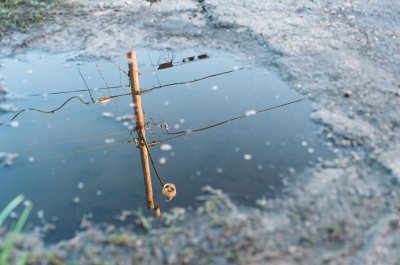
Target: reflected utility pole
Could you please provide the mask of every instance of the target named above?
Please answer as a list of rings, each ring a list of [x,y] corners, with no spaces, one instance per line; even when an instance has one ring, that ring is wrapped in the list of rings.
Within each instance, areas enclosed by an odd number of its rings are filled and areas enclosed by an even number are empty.
[[[146,139],[144,123],[144,118],[141,100],[141,94],[139,80],[139,75],[137,65],[136,52],[133,51],[126,54],[129,60],[129,75],[131,86],[132,99],[134,106],[133,105],[136,121],[136,127],[138,138],[138,146],[140,151],[142,170],[144,178],[144,182],[145,186],[147,204],[149,208],[154,210],[154,213],[157,218],[160,217],[161,213],[160,209],[157,205],[155,201],[152,186],[151,176],[149,162],[149,155],[146,146]]]

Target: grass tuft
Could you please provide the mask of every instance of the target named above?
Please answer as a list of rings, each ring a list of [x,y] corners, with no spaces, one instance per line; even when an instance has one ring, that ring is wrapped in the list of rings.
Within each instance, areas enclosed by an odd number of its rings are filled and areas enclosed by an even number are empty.
[[[15,226],[12,230],[8,235],[5,243],[1,250],[0,255],[0,265],[8,265],[10,260],[10,256],[11,252],[14,247],[15,240],[17,235],[21,233],[26,223],[32,209],[32,204],[28,203],[25,207]],[[0,227],[4,222],[5,220],[15,208],[22,203],[24,199],[24,195],[19,195],[14,199],[1,211],[0,216]],[[25,256],[19,263],[25,264],[26,258]]]
[[[13,31],[23,32],[24,33],[29,32],[33,28],[42,25],[44,21],[54,18],[60,11],[72,6],[73,5],[63,0],[46,0],[48,1],[40,0],[0,0],[0,40],[7,34]]]

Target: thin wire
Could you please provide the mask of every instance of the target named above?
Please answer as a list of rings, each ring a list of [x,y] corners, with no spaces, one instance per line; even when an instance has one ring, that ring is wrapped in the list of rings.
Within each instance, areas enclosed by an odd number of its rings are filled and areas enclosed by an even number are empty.
[[[152,146],[184,136],[190,135],[195,133],[199,133],[215,127],[220,126],[239,119],[245,118],[251,116],[245,115],[241,115],[236,117],[223,121],[201,128],[189,131],[169,132],[165,132],[165,134],[174,135],[174,136],[158,141],[153,141],[148,144],[145,140],[144,142],[154,169],[159,180],[162,185],[164,183],[159,174],[152,157],[148,147]],[[102,148],[106,148],[122,144],[136,144],[141,142],[137,139],[133,138],[133,139],[111,144],[107,144],[99,146],[91,147],[86,149],[82,149],[75,151],[58,154],[52,156],[42,157],[34,160],[39,161],[47,160],[59,157],[71,155],[90,151],[97,150]],[[282,104],[268,108],[262,109],[255,112],[256,114],[269,111],[286,106],[300,102],[305,100],[306,98],[299,99]],[[139,138],[141,134],[138,129]],[[132,131],[129,132],[132,133]]]
[[[169,132],[161,131],[165,134],[170,135],[174,135],[173,137],[167,138],[160,141],[151,143],[153,145],[157,144],[177,138],[183,136],[201,132],[209,129],[229,123],[243,118],[249,117],[252,115],[248,115],[244,114],[236,117],[213,124],[207,126],[202,128],[192,130],[173,132]],[[282,104],[268,108],[262,109],[255,112],[255,114],[260,114],[258,113],[267,112],[276,109],[300,102],[305,100],[307,98],[303,98],[299,99]]]
[[[192,83],[201,81],[207,79],[222,75],[228,74],[234,72],[246,69],[248,69],[244,67],[233,70],[231,70],[210,75],[195,79],[187,81],[185,81],[175,82],[159,86],[153,87],[149,89],[145,89],[137,93],[139,94],[146,94],[152,92],[152,91],[167,87],[179,85]],[[125,96],[132,95],[132,93],[123,93],[125,94],[121,94],[115,95],[109,98],[115,98]]]
[[[137,129],[140,140],[142,140],[144,145],[145,145],[148,154],[153,168],[160,183],[162,187],[165,185],[165,184],[160,175],[159,174],[158,170],[156,166],[150,151],[148,147],[147,143],[140,129]]]
[[[43,96],[43,94],[50,95],[66,94],[67,93],[85,92],[89,90],[87,89],[82,89],[78,90],[62,91],[58,92],[44,93],[32,94],[28,96]],[[90,91],[103,90],[113,89],[118,88],[123,88],[131,86],[128,84],[121,84],[117,86],[100,87],[95,89],[89,89]],[[178,61],[172,62],[173,66],[171,67],[176,67],[188,64],[193,63],[204,60],[204,59],[200,59],[202,60],[196,60],[184,62],[182,61]],[[155,67],[160,65],[153,64],[153,63],[150,59],[152,70],[142,71],[140,71],[140,74],[154,73],[152,72],[156,71],[165,70],[163,69],[155,69]],[[116,67],[125,74],[128,75],[128,73],[121,68],[121,67],[114,64],[115,68]],[[210,59],[208,58],[210,57],[206,58],[206,59]]]
[[[20,111],[12,117],[9,121],[0,123],[0,126],[12,121],[18,117],[21,114],[26,111],[33,111],[48,114],[52,114],[61,109],[69,102],[74,99],[78,99],[81,103],[87,105],[91,104],[91,102],[87,102],[83,101],[80,97],[76,96],[73,96],[68,99],[58,107],[54,109],[48,111],[35,108],[30,108],[24,109]]]
[[[106,148],[113,147],[117,145],[125,144],[127,142],[119,142],[115,143],[96,146],[84,149],[80,149],[80,150],[62,153],[56,154],[57,155],[47,156],[43,157],[35,158],[35,161],[42,161],[54,159],[60,157],[72,155],[82,153],[96,150]]]
[[[119,135],[126,133],[131,133],[131,131],[129,130],[124,130],[126,131],[122,131],[105,134],[87,137],[82,138],[74,140],[67,141],[50,144],[40,146],[29,148],[24,148],[24,152],[27,151],[35,151],[47,149],[57,146],[74,143],[81,142],[89,141],[92,140],[105,137]]]
[[[153,64],[151,57],[149,53],[147,53],[148,57],[153,68],[153,70],[156,76],[156,78],[159,84],[160,87],[161,85],[161,83],[157,74],[155,71],[156,70],[154,65]]]
[[[100,69],[97,63],[96,66],[96,67],[105,84],[106,84],[106,87],[109,88],[108,82],[107,82]],[[116,101],[117,100],[113,100],[114,103],[117,109],[117,111],[120,111],[120,108]],[[109,89],[110,97],[108,98],[112,99],[114,98],[113,95],[112,91],[113,90]]]
[[[122,87],[122,88],[126,94],[127,93],[127,89],[126,91],[125,86],[123,86],[122,81],[122,76],[121,72],[125,73],[128,77],[128,73],[121,68],[120,61],[118,67],[119,71],[118,70],[119,74],[120,84]]]
[[[200,81],[214,77],[227,74],[238,71],[246,69],[247,68],[244,67],[240,68],[219,73],[206,76],[199,78],[194,79],[189,81],[184,81],[171,83],[163,85],[162,85],[148,89],[142,90],[141,93],[144,94],[157,90],[161,88],[178,85],[187,84],[196,82]]]
[[[144,94],[166,87],[172,86],[192,83],[200,81],[214,77],[230,73],[237,71],[247,69],[243,67],[235,70],[231,70],[210,75],[195,79],[188,81],[184,81],[171,83],[155,87],[148,89],[142,90],[138,93]],[[51,114],[57,111],[63,107],[70,101],[75,98],[79,100],[82,103],[86,105],[92,104],[92,102],[87,102],[83,101],[80,97],[76,96],[73,96],[65,101],[61,106],[49,111],[39,110],[41,109],[32,108],[24,109],[20,111],[12,118],[8,121],[9,122],[13,121],[16,118],[22,113],[28,110],[35,111],[43,113]],[[128,93],[114,95],[110,94],[112,95],[106,98],[109,100],[124,96],[130,96],[133,94],[130,92]],[[94,103],[102,102],[102,100],[101,99],[93,102]],[[4,123],[0,123],[0,126],[6,124],[7,122],[2,122]],[[88,90],[84,90],[82,91],[86,91]],[[117,104],[116,101],[115,104]]]
[[[54,95],[65,94],[69,93],[86,92],[89,90],[85,89],[79,89],[77,90],[60,91],[56,92],[44,93],[31,94],[27,96],[35,97],[37,96]],[[107,90],[111,89],[122,88],[129,87],[129,85],[124,85],[122,84],[117,86],[101,87],[93,89],[89,89],[92,93],[92,91],[101,90]]]
[[[91,92],[87,83],[86,82],[86,81],[83,76],[79,68],[79,67],[77,68],[81,78],[83,81],[86,87],[88,92],[89,92],[92,103],[94,103],[94,100]]]

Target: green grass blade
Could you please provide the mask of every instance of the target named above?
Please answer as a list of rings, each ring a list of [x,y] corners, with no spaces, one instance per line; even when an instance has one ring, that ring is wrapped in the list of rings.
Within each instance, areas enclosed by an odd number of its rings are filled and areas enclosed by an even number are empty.
[[[24,209],[20,217],[17,222],[16,226],[15,227],[11,233],[0,255],[0,265],[5,265],[9,264],[9,260],[10,254],[14,246],[15,238],[16,240],[16,235],[21,232],[30,214],[32,208],[32,204],[28,204]]]
[[[15,198],[1,211],[0,216],[0,225],[1,227],[5,220],[16,207],[24,200],[24,196],[22,194],[20,195],[19,195]]]
[[[32,204],[30,204],[26,206],[18,221],[14,230],[15,233],[20,233],[25,225],[28,218],[32,209]]]

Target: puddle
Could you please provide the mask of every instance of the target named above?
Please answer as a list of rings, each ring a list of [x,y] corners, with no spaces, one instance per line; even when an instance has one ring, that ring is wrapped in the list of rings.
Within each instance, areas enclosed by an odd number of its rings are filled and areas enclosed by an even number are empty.
[[[71,101],[62,109],[51,115],[34,112],[25,112],[16,119],[18,123],[0,127],[2,141],[0,151],[19,153],[14,166],[9,168],[0,167],[0,208],[21,192],[35,204],[31,220],[36,223],[53,223],[58,228],[47,236],[50,241],[73,235],[78,228],[83,215],[89,213],[95,222],[111,222],[124,224],[114,218],[123,210],[132,210],[145,205],[143,180],[138,149],[129,144],[113,144],[129,139],[129,133],[106,135],[112,133],[126,131],[134,125],[129,120],[123,121],[123,115],[132,114],[131,97],[126,95],[106,104],[83,105],[77,101]],[[152,154],[165,181],[177,185],[178,195],[173,202],[166,203],[161,196],[161,187],[153,175],[154,192],[161,209],[165,211],[175,206],[193,206],[204,185],[223,189],[234,200],[244,204],[254,205],[254,200],[264,195],[269,197],[278,194],[291,178],[318,159],[330,155],[317,135],[318,127],[310,121],[311,102],[304,101],[299,103],[249,117],[193,135],[185,136],[151,148]],[[303,96],[291,90],[275,74],[259,68],[249,67],[252,61],[227,54],[208,52],[211,58],[166,69],[153,73],[147,51],[140,51],[138,64],[142,72],[141,79],[142,89],[178,81],[185,81],[245,66],[243,70],[189,84],[168,87],[143,95],[142,101],[148,120],[167,122],[170,131],[199,128],[240,115],[295,100]],[[3,59],[1,71],[6,87],[15,94],[25,97],[7,101],[19,109],[33,107],[48,110],[60,106],[69,96],[80,95],[84,101],[91,101],[88,92],[33,97],[32,94],[46,94],[59,91],[86,89],[77,70],[78,66],[90,88],[105,87],[104,81],[97,71],[95,62],[67,62],[64,55],[45,55],[33,53],[17,59]],[[118,70],[118,62],[99,61],[98,65],[110,87],[127,82],[127,77]],[[167,138],[154,125],[148,137],[149,141]],[[154,64],[164,62],[159,52],[150,52]],[[190,51],[175,54],[175,60],[179,61],[194,54]],[[99,90],[92,93],[95,98],[111,95],[109,90]],[[114,95],[129,92],[119,88],[111,90]],[[0,115],[1,122],[10,119],[14,114]],[[121,68],[126,69],[126,61],[121,58]],[[75,151],[97,148],[86,152]],[[126,224],[133,222],[128,218]]]

